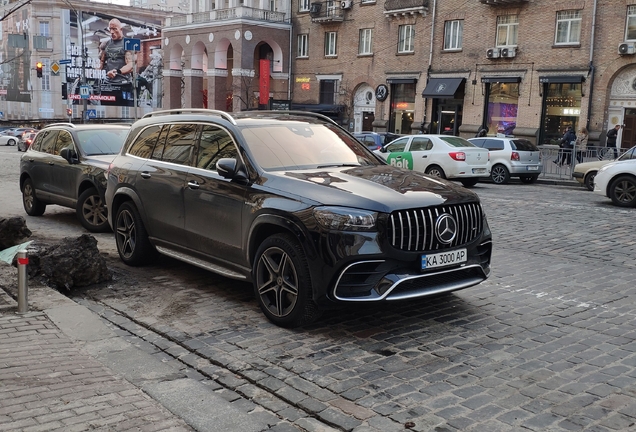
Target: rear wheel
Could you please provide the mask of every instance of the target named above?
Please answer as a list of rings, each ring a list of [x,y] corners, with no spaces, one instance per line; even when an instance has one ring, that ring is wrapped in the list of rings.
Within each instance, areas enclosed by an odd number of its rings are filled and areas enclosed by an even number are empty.
[[[525,184],[531,184],[536,182],[538,177],[539,176],[527,176],[523,175],[525,176],[520,176],[520,181]]]
[[[128,265],[137,266],[147,264],[155,256],[156,252],[149,240],[148,236],[138,211],[132,202],[125,202],[119,207],[116,215],[114,224],[117,250],[122,261]]]
[[[589,191],[593,191],[594,189],[594,179],[596,175],[597,171],[592,171],[588,173],[587,173],[584,178],[584,185]]]
[[[16,140],[14,139],[8,139],[7,144],[7,145],[12,146],[16,145]]]
[[[98,192],[95,188],[91,188],[84,191],[80,196],[77,203],[76,212],[78,218],[83,226],[88,230],[92,232],[107,232],[110,228],[108,224],[107,211],[105,204]]]
[[[443,179],[447,178],[446,177],[445,173],[442,168],[436,165],[432,165],[428,167],[427,168],[425,172],[425,173],[431,176],[438,177]]]
[[[261,309],[270,321],[282,327],[296,327],[313,322],[319,315],[319,309],[313,301],[310,275],[306,257],[301,247],[290,234],[276,234],[265,239],[258,249],[255,258],[253,269],[254,290]]]
[[[496,184],[506,184],[509,182],[510,176],[508,169],[503,165],[498,164],[491,168],[491,180]]]
[[[621,207],[636,207],[636,178],[628,175],[624,175],[615,179],[611,184],[609,190],[609,196],[614,204]]]
[[[478,178],[474,178],[470,179],[464,179],[460,180],[463,186],[467,188],[469,188],[475,186],[478,182],[479,181]]]
[[[31,216],[40,216],[44,213],[46,208],[46,204],[42,203],[36,196],[35,189],[32,182],[30,178],[26,178],[24,182],[22,190],[23,198],[23,206],[27,214]]]

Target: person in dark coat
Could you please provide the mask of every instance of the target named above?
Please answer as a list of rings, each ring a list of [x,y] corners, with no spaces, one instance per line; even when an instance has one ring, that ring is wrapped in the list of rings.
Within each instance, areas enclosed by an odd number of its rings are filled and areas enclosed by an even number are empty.
[[[489,130],[487,126],[482,127],[477,133],[475,137],[486,137]]]
[[[621,125],[617,124],[615,127],[609,130],[606,135],[607,137],[606,146],[609,148],[613,148],[614,155],[614,159],[618,158],[617,143],[617,138],[618,132],[620,129]]]
[[[556,164],[560,166],[569,165],[571,162],[573,148],[573,144],[576,140],[576,135],[573,130],[572,126],[568,126],[563,136],[560,141],[559,145],[561,149],[558,156],[557,155],[557,160],[553,161]]]

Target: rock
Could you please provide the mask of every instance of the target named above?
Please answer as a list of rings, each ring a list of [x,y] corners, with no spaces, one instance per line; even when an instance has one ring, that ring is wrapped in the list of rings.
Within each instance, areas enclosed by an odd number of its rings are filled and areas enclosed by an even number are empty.
[[[12,217],[10,218],[0,218],[0,251],[19,244],[23,242],[27,238],[31,236],[32,232],[27,228],[25,219],[22,217]]]
[[[75,287],[82,287],[111,280],[112,276],[106,265],[106,261],[97,248],[97,240],[92,235],[86,234],[76,238],[64,238],[59,244],[51,245],[40,245],[33,242],[27,249],[29,261],[28,268],[29,277],[38,278],[45,284],[59,290],[63,288],[70,290]]]

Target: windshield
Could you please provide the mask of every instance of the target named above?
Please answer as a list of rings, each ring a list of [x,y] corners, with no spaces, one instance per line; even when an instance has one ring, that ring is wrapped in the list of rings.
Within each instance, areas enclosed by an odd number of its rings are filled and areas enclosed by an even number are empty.
[[[364,145],[344,132],[334,125],[326,124],[315,124],[292,121],[287,121],[275,124],[264,124],[246,126],[242,127],[242,133],[256,162],[266,171],[283,170],[298,170],[333,167],[349,166],[377,165],[381,163],[370,154]]]
[[[128,132],[128,128],[123,128],[119,129],[95,129],[78,131],[77,136],[82,149],[87,156],[96,155],[102,155],[117,154],[121,149]]]
[[[475,145],[463,138],[458,137],[440,136],[439,138],[443,141],[447,143],[449,145],[453,147],[477,147]]]
[[[633,147],[628,150],[622,155],[617,159],[619,160],[629,160],[636,159],[636,147]]]

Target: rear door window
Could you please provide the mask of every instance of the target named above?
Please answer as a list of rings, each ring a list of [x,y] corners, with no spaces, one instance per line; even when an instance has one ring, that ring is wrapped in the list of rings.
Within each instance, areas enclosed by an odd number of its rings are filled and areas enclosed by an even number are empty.
[[[489,151],[504,150],[504,144],[503,140],[490,139],[486,139],[483,147],[489,150]]]
[[[432,144],[429,138],[423,137],[414,137],[411,143],[409,151],[426,151],[432,149]]]
[[[184,165],[190,165],[192,155],[197,137],[199,126],[195,124],[176,124],[171,126],[167,136],[161,159],[162,161]]]
[[[484,139],[471,139],[470,142],[474,144],[474,145],[478,147],[482,147],[483,149],[486,140]]]
[[[513,150],[524,151],[528,151],[532,152],[535,151],[539,151],[539,148],[534,144],[527,140],[521,139],[514,139],[516,140],[511,140],[511,144],[513,148]]]

